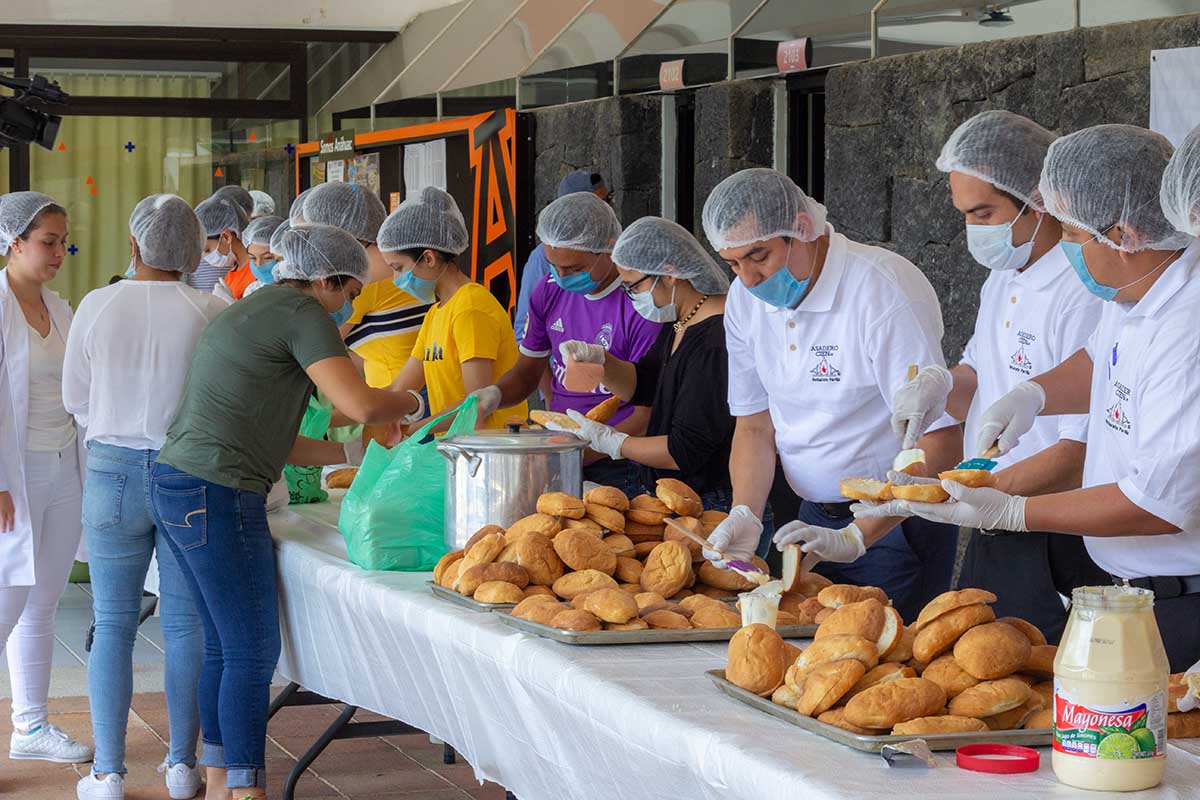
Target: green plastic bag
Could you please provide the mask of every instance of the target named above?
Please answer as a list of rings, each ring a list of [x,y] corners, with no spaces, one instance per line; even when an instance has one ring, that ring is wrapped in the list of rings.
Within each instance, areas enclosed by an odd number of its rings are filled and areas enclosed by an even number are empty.
[[[321,478],[322,468],[318,466],[298,466],[285,464],[284,473],[289,493],[289,504],[302,504],[323,502],[328,499],[328,495],[321,487]],[[310,398],[299,431],[299,435],[315,439],[321,439],[328,429],[332,414],[331,408],[323,406],[315,396]]]
[[[447,551],[444,541],[444,510],[446,461],[436,448],[436,440],[429,432],[445,419],[455,416],[446,435],[450,436],[475,430],[478,400],[470,396],[461,406],[432,419],[427,425],[390,450],[374,441],[370,442],[357,476],[342,501],[338,526],[346,542],[350,562],[368,570],[430,571]]]

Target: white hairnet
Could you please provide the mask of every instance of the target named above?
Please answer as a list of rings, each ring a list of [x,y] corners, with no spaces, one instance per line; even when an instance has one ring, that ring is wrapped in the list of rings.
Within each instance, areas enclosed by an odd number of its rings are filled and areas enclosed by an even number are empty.
[[[305,222],[305,218],[303,213],[303,209],[307,196],[312,192],[312,187],[301,192],[293,201],[289,208],[288,220],[293,224]]]
[[[198,215],[185,200],[175,194],[155,194],[143,198],[135,207],[129,219],[130,232],[137,244],[141,262],[156,269],[189,274],[195,272],[202,256],[205,242],[205,233]]]
[[[416,248],[427,248],[457,255],[465,251],[469,245],[469,237],[463,216],[452,196],[440,189],[430,186],[421,190],[419,196],[406,199],[384,222],[379,231],[377,244],[382,252],[394,252]]]
[[[247,246],[256,245],[264,245],[269,246],[275,232],[285,221],[279,217],[268,215],[259,217],[250,222],[244,230],[242,238],[243,244]]]
[[[1160,192],[1160,205],[1167,219],[1176,230],[1192,236],[1200,235],[1200,127],[1190,132],[1171,157],[1164,172]]]
[[[1135,252],[1147,249],[1171,250],[1186,246],[1190,237],[1175,230],[1165,216],[1158,200],[1165,168],[1173,151],[1167,138],[1147,129],[1129,125],[1107,124],[1087,128],[1060,138],[1051,145],[1044,163],[1039,188],[1048,212],[1060,221],[1089,232],[1105,245],[1124,252]],[[1104,234],[1118,223],[1124,229],[1123,241],[1115,243]]]
[[[622,228],[612,208],[592,192],[577,192],[562,196],[546,206],[538,216],[536,234],[543,244],[548,246],[593,253],[611,253]]]
[[[612,252],[612,260],[619,267],[651,275],[664,275],[687,280],[699,292],[710,295],[726,294],[729,288],[729,279],[724,271],[692,235],[678,223],[659,217],[643,217],[630,224],[619,237]]]
[[[1045,156],[1056,135],[1030,119],[1004,110],[990,110],[975,115],[960,125],[946,141],[936,162],[936,168],[943,172],[960,172],[991,184],[1038,211],[1045,211],[1038,185]]]
[[[360,241],[375,242],[387,212],[377,194],[364,186],[342,182],[332,182],[316,186],[305,200],[303,208],[304,220],[310,223],[334,225],[348,232]]]
[[[824,234],[827,209],[820,203],[809,197],[787,176],[773,169],[751,168],[735,173],[719,183],[706,200],[702,214],[704,231],[712,247],[717,250],[743,246],[777,237],[788,237],[811,242]]]
[[[293,227],[293,223],[288,220],[283,220],[281,224],[277,226],[271,234],[268,246],[271,253],[278,255],[280,252],[282,237]]]
[[[58,204],[50,197],[40,192],[22,191],[0,195],[0,255],[6,254],[14,241],[23,234],[40,212],[48,206]]]
[[[252,217],[271,215],[275,213],[276,207],[274,199],[266,192],[259,190],[250,190],[250,194],[253,200],[253,207],[251,213]]]
[[[239,185],[233,184],[229,184],[221,187],[214,192],[212,196],[230,199],[237,203],[245,212],[248,217],[252,214],[255,206],[255,201],[250,191]]]
[[[228,197],[219,197],[214,195],[201,203],[194,209],[203,226],[207,237],[219,237],[225,230],[230,230],[239,237],[249,221],[247,212],[235,201]]]
[[[364,248],[354,236],[338,227],[324,224],[304,223],[292,227],[279,238],[278,249],[273,246],[272,251],[281,258],[271,272],[276,282],[289,279],[312,281],[338,276],[349,276],[365,282],[369,266],[368,257]]]

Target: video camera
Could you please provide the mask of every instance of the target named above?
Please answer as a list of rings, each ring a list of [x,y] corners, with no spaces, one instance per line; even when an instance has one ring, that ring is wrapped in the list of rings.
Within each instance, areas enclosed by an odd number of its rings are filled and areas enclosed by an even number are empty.
[[[69,95],[61,90],[56,82],[47,80],[44,76],[35,75],[31,78],[17,78],[0,76],[0,84],[14,90],[12,97],[0,97],[0,148],[25,143],[35,143],[49,150],[53,147],[62,117],[52,113],[53,107],[65,105]]]

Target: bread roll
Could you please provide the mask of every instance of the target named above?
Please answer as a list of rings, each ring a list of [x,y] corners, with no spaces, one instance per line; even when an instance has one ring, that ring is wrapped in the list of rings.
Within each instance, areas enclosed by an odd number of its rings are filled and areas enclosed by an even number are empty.
[[[1053,707],[1045,706],[1030,715],[1025,721],[1022,727],[1028,730],[1054,729],[1054,711]]]
[[[868,599],[843,605],[837,608],[819,627],[814,638],[820,640],[828,636],[847,635],[860,636],[873,642],[877,642],[883,630],[886,616],[883,605],[875,598]]]
[[[890,731],[894,735],[921,735],[957,733],[985,732],[989,727],[979,719],[948,715],[922,717],[898,724]]]
[[[604,630],[631,631],[645,630],[649,629],[649,625],[642,619],[636,617],[624,623],[604,623]]]
[[[527,532],[537,532],[552,540],[563,526],[556,517],[545,514],[536,513],[520,519],[513,523],[507,530],[505,534],[508,541],[516,541]]]
[[[677,594],[687,585],[693,574],[690,551],[679,542],[661,542],[653,549],[647,558],[640,580],[643,589],[661,594],[665,597],[671,597]]]
[[[484,583],[500,581],[514,584],[520,590],[529,584],[529,576],[527,570],[515,563],[503,562],[492,563],[467,567],[460,573],[457,590],[462,594],[468,596],[475,596],[479,587]],[[519,600],[488,601],[480,600],[480,602],[519,602]],[[468,560],[464,559],[461,563],[465,566]]]
[[[1167,718],[1167,735],[1168,739],[1200,738],[1200,709],[1186,712],[1168,713]]]
[[[1044,634],[1035,626],[1031,623],[1023,619],[1009,616],[997,619],[997,622],[1007,624],[1015,628],[1024,634],[1032,646],[1043,646],[1047,644]]]
[[[894,661],[904,663],[910,661],[913,657],[912,651],[916,633],[910,626],[904,626],[894,647],[890,650],[885,652],[881,655],[881,659],[885,658],[890,661]]]
[[[879,661],[875,643],[862,637],[849,635],[828,636],[828,637],[815,641],[805,649],[795,663],[798,669],[798,678],[803,678],[820,664],[831,661],[851,659],[861,662],[866,669],[874,668]]]
[[[822,612],[827,612],[832,613],[833,609],[829,609],[824,606],[814,597],[810,597],[803,601],[794,611],[798,619],[798,624],[805,625],[816,624],[817,616]]]
[[[636,544],[663,541],[665,536],[665,524],[661,523],[654,525],[644,525],[634,521],[626,514],[625,534]]]
[[[586,518],[596,522],[602,529],[615,533],[624,533],[626,522],[624,513],[603,505],[595,504],[585,504]]]
[[[927,503],[942,503],[949,499],[949,494],[939,483],[927,484],[898,485],[893,484],[891,490],[892,495],[896,499]]]
[[[786,653],[783,640],[773,629],[766,625],[756,623],[740,629],[730,638],[726,678],[739,687],[760,696],[769,696],[783,683]],[[657,614],[670,612],[653,612]]]
[[[698,582],[693,588],[697,595],[705,596],[712,599],[721,600],[736,598],[738,593],[730,590],[722,589]],[[779,612],[783,614],[788,612]]]
[[[800,713],[809,716],[819,715],[834,705],[864,676],[866,669],[861,662],[854,660],[840,660],[819,665],[805,678],[796,710]]]
[[[538,498],[536,506],[537,511],[547,515],[580,519],[584,517],[586,513],[584,502],[578,498],[562,492],[552,492],[543,494]]]
[[[945,592],[931,600],[922,610],[912,626],[918,632],[926,625],[938,617],[960,607],[977,604],[991,604],[997,601],[996,595],[990,591],[974,588],[966,588]]]
[[[613,550],[614,554],[618,557],[634,558],[636,554],[635,544],[624,534],[614,533],[603,538],[603,543]]]
[[[834,708],[820,714],[817,718],[820,722],[846,730],[857,735],[872,736],[888,734],[887,730],[860,727],[851,723],[846,719],[844,708]]]
[[[726,512],[717,510],[706,510],[698,517],[702,527],[702,533],[706,538],[730,515]]]
[[[589,569],[565,574],[553,584],[552,588],[555,594],[562,598],[569,600],[585,592],[608,588],[617,589],[617,583],[611,576],[599,571]]]
[[[515,542],[515,562],[527,570],[530,583],[551,587],[565,572],[565,566],[559,557],[550,539],[540,533],[530,531]]]
[[[557,601],[557,597],[549,586],[543,585],[531,584],[526,587],[523,594],[525,599],[532,597],[546,597]]]
[[[881,502],[893,499],[892,490],[893,484],[872,478],[847,478],[840,481],[839,489],[841,494],[849,499],[871,502]]]
[[[696,492],[681,481],[669,478],[663,478],[656,482],[656,496],[673,512],[681,516],[687,516],[698,517],[703,511],[700,497]]]
[[[540,597],[527,598],[516,605],[511,612],[513,616],[543,625],[550,625],[555,616],[567,608],[553,600]]]
[[[669,629],[684,630],[691,629],[691,624],[688,617],[676,611],[662,609],[645,614],[641,616],[651,629]]]
[[[639,611],[647,607],[666,603],[666,598],[655,592],[643,592],[635,594],[635,600],[638,606]]]
[[[950,714],[979,718],[989,717],[1023,705],[1029,698],[1032,692],[1029,686],[1013,678],[1003,678],[998,680],[986,681],[965,689],[949,702]]]
[[[580,519],[562,518],[562,529],[569,529],[580,530],[591,534],[599,538],[603,538],[606,533],[605,529],[597,522],[589,518]]]
[[[564,564],[576,571],[595,570],[611,576],[615,571],[617,557],[610,547],[593,535],[579,530],[568,529],[560,532],[553,542],[553,548]]]
[[[846,720],[861,727],[891,729],[900,723],[921,717],[933,715],[946,704],[946,694],[939,685],[922,678],[900,678],[878,684],[854,696],[845,706]]]
[[[913,654],[916,659],[927,663],[953,646],[960,636],[972,627],[994,621],[994,613],[988,605],[976,604],[957,608],[937,618],[919,630],[913,642]]]
[[[464,551],[460,550],[446,553],[438,562],[435,566],[433,573],[433,580],[437,585],[442,586],[442,579],[448,567],[452,564],[462,559],[465,555]]]
[[[834,612],[835,608],[826,607],[822,607],[815,615],[813,620],[815,624],[821,624]]]
[[[925,678],[939,684],[946,692],[948,697],[952,699],[967,689],[979,684],[979,680],[962,668],[952,654],[945,654],[931,661],[920,675]]]
[[[474,593],[473,597],[477,602],[486,603],[521,603],[524,599],[524,593],[521,587],[505,581],[494,580],[481,583]]]
[[[1005,677],[1020,669],[1030,657],[1031,646],[1025,634],[1010,625],[998,621],[976,626],[966,631],[955,644],[953,650],[955,662],[967,672],[979,680],[990,680]]]
[[[614,395],[606,399],[594,407],[585,414],[586,418],[606,425],[610,419],[616,414],[620,407],[621,403],[620,398]]]
[[[974,469],[955,469],[938,473],[939,480],[950,480],[965,486],[975,488],[991,486],[996,482],[993,474],[990,470]]]
[[[580,426],[566,414],[562,413],[538,409],[534,409],[529,412],[529,417],[532,422],[545,428],[552,423],[566,430],[578,430]]]
[[[710,601],[693,608],[693,615],[690,621],[693,628],[738,628],[741,624],[741,614],[727,604],[716,601]]]
[[[880,664],[864,673],[863,677],[849,690],[843,699],[847,700],[857,694],[877,684],[900,678],[906,678],[917,677],[916,671],[910,667],[894,662]]]
[[[885,606],[883,610],[885,615],[883,628],[876,642],[881,661],[886,659],[891,660],[891,654],[900,647],[904,633],[904,627],[902,619],[898,611],[890,606]]]
[[[771,701],[795,711],[800,700],[800,693],[790,686],[785,683],[778,687],[771,696]]]
[[[589,612],[575,609],[567,609],[561,611],[552,618],[550,626],[564,630],[581,631],[593,631],[602,629],[602,625],[598,618]]]
[[[585,508],[587,504],[604,506],[622,513],[629,509],[629,499],[619,488],[608,486],[597,486],[585,493],[583,497]]]
[[[608,623],[625,623],[638,616],[638,607],[633,595],[618,589],[603,589],[587,593],[583,603],[584,610],[589,611],[602,621]]]
[[[1024,727],[1031,716],[1042,709],[1042,700],[1035,694],[1031,694],[1026,702],[1015,708],[992,716],[981,719],[990,730],[997,731],[1018,729]]]
[[[439,585],[448,589],[457,590],[462,567],[464,563],[464,559],[458,559],[448,564],[444,570]]]
[[[706,560],[700,563],[698,574],[699,580],[708,585],[731,592],[744,592],[752,590],[757,585],[732,570],[719,569],[710,562]]]
[[[643,510],[648,511],[665,516],[669,516],[673,513],[669,507],[660,499],[651,494],[643,494],[630,498],[630,510]]]
[[[881,588],[869,586],[858,586],[847,584],[834,584],[821,589],[816,597],[824,606],[835,609],[848,604],[871,598],[875,599],[882,605],[887,605],[891,603]]]
[[[490,563],[495,560],[508,544],[504,534],[492,532],[486,535],[467,550],[464,559],[465,563],[463,569],[468,569],[472,566]]]
[[[1027,660],[1021,667],[1021,671],[1044,679],[1052,678],[1054,674],[1054,662],[1057,652],[1057,646],[1051,645],[1031,647]]]
[[[640,578],[644,568],[643,564],[634,558],[618,556],[614,576],[620,583],[629,583],[640,584]]]
[[[359,470],[355,467],[334,470],[328,473],[325,478],[326,486],[329,489],[349,489]]]

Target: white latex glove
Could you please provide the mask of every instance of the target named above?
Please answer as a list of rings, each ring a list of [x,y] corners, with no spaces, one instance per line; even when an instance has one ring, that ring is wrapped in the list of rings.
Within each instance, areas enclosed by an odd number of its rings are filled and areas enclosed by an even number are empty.
[[[834,529],[813,525],[798,520],[781,527],[775,534],[773,540],[779,550],[790,544],[800,544],[801,551],[818,555],[824,561],[843,563],[854,562],[866,552],[863,536],[857,525],[853,523],[843,529]]]
[[[345,459],[344,463],[354,467],[359,467],[362,463],[366,447],[361,438],[362,437],[355,437],[343,443]]]
[[[576,410],[570,409],[565,413],[579,425],[579,429],[568,429],[554,422],[547,422],[546,427],[552,430],[571,434],[589,442],[591,449],[604,454],[615,460],[622,459],[621,450],[622,445],[629,435],[619,431],[608,425],[591,420]]]
[[[708,538],[711,548],[703,548],[703,556],[719,568],[727,569],[725,561],[721,560],[722,552],[728,559],[749,561],[754,555],[761,537],[763,526],[758,517],[745,505],[739,505],[732,508],[728,517],[722,521]]]
[[[1007,453],[1017,445],[1021,436],[1030,430],[1046,403],[1045,391],[1039,384],[1029,381],[1019,384],[995,402],[981,415],[976,453],[983,453],[994,444],[998,445],[1001,454]]]
[[[500,405],[502,397],[500,389],[495,385],[489,385],[471,393],[468,397],[475,396],[478,402],[477,411],[478,419],[482,420],[489,417],[497,411]]]
[[[857,518],[866,518],[872,516],[918,516],[936,522],[987,530],[1024,532],[1028,530],[1025,521],[1025,509],[1027,498],[1008,494],[990,487],[972,488],[950,480],[944,480],[942,485],[952,498],[945,503],[925,503],[909,501],[894,501],[870,507],[867,512],[851,507]],[[900,514],[876,513],[885,507],[902,510]]]
[[[953,377],[947,368],[936,365],[930,365],[921,368],[913,380],[906,382],[894,395],[892,408],[891,425],[898,438],[902,440],[902,449],[914,448],[918,439],[945,412],[947,399],[953,385]]]
[[[1186,670],[1184,679],[1188,687],[1187,691],[1184,696],[1178,699],[1177,704],[1179,711],[1184,712],[1193,710],[1200,706],[1200,670],[1200,660]]]
[[[598,344],[592,344],[577,340],[568,340],[559,344],[560,352],[565,362],[568,356],[578,363],[584,363],[605,364],[606,351],[604,347]]]
[[[907,517],[911,515],[904,500],[892,500],[878,503],[862,501],[852,504],[850,508],[856,519],[864,519],[894,517]],[[896,485],[901,486],[940,483],[938,479],[910,475],[905,473],[892,470],[887,472],[887,480]]]

